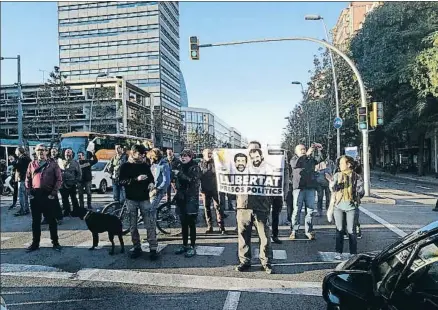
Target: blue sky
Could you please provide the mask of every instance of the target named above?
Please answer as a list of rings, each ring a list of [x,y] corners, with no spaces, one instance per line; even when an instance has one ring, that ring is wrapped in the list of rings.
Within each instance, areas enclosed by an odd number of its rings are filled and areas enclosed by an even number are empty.
[[[199,62],[189,60],[188,43],[189,36],[196,35],[200,38],[200,44],[263,38],[295,36],[305,36],[323,39],[324,35],[322,23],[318,21],[304,21],[305,14],[321,14],[330,29],[334,26],[341,10],[347,6],[348,2],[180,2],[180,44],[181,68],[185,78],[190,106],[208,108],[231,126],[235,127],[250,140],[259,140],[263,143],[275,144],[281,142],[282,129],[286,124],[285,117],[301,97],[300,86],[289,85],[291,80],[298,80],[306,83],[309,78],[309,72],[313,67],[313,55],[318,52],[319,45],[310,42],[298,41],[209,48],[201,49]],[[22,83],[42,81],[42,70],[50,71],[58,62],[57,31],[57,2],[1,2],[1,56],[13,56],[20,54],[22,58]],[[12,61],[1,61],[1,84],[8,84],[16,82],[16,63]]]

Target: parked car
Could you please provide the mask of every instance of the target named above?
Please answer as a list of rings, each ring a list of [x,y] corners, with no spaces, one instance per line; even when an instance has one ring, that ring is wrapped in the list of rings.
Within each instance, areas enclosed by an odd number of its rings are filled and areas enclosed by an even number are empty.
[[[379,253],[375,252],[360,254],[338,265],[335,270],[326,275],[323,281],[323,296],[327,304],[327,309],[343,310],[348,309],[361,310],[387,309],[396,310],[427,310],[438,309],[438,220],[402,238]]]
[[[0,310],[6,310],[8,309],[6,304],[3,298],[3,297],[0,296]]]
[[[112,187],[112,181],[111,176],[108,172],[104,172],[105,168],[108,163],[108,161],[98,161],[96,164],[91,167],[92,173],[92,189],[95,190],[97,189],[100,193],[106,193],[107,189],[111,187]]]

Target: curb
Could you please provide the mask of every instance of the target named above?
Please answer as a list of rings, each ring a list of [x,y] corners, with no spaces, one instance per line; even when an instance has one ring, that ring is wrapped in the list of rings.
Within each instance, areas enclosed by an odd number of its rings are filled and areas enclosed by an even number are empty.
[[[400,175],[392,175],[388,173],[377,171],[371,171],[371,175],[388,178],[388,179],[401,180],[419,182],[425,184],[434,186],[438,186],[438,178],[436,181],[432,179],[433,180],[427,179],[423,179],[420,177],[412,177]]]
[[[361,199],[361,204],[375,204],[392,205],[396,205],[396,201],[394,199],[384,198],[376,196],[372,197],[365,197]]]

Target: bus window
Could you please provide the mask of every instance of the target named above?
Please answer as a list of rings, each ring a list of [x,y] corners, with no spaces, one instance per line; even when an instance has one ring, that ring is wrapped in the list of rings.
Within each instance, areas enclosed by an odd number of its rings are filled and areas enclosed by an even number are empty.
[[[62,139],[61,144],[61,153],[62,151],[61,157],[64,157],[64,154],[65,150],[69,148],[73,150],[75,159],[77,159],[77,156],[78,152],[82,152],[87,155],[86,149],[88,145],[87,137],[67,137]]]

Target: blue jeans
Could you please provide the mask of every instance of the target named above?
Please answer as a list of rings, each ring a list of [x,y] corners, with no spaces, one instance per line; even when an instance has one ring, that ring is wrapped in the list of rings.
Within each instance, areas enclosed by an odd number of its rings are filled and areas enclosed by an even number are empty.
[[[152,211],[156,211],[163,197],[167,194],[167,190],[160,190],[159,192],[158,190],[155,196],[151,196],[150,199],[151,206],[150,207]]]
[[[353,210],[345,211],[335,207],[333,216],[334,216],[336,227],[336,253],[343,253],[344,233],[347,233],[349,238],[349,244],[350,254],[357,254],[357,248],[356,223],[357,217],[358,215],[357,208]],[[345,219],[343,218],[345,213]]]
[[[25,212],[29,211],[29,200],[27,191],[25,186],[25,182],[24,181],[20,181],[19,183],[18,181],[18,191],[20,206],[20,212]]]
[[[300,227],[300,217],[303,205],[305,204],[306,209],[305,224],[305,233],[309,233],[313,232],[313,219],[315,200],[315,189],[294,189],[293,192],[293,209],[291,225],[291,230],[296,233]]]
[[[123,205],[125,201],[125,189],[123,186],[116,183],[113,183],[112,187],[113,193],[113,197],[114,201],[118,201]]]

